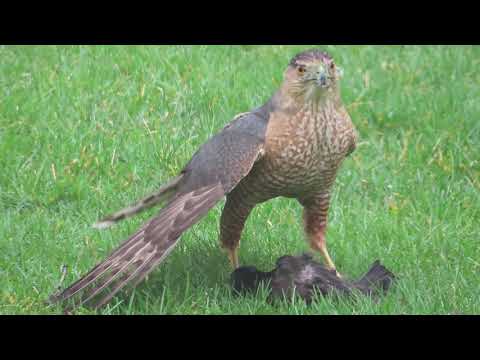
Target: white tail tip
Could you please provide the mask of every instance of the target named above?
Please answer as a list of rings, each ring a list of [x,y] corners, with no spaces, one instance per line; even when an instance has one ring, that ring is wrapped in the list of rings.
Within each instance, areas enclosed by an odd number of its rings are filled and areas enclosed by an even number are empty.
[[[115,224],[113,221],[101,221],[94,224],[93,227],[97,229],[105,229],[110,227]]]

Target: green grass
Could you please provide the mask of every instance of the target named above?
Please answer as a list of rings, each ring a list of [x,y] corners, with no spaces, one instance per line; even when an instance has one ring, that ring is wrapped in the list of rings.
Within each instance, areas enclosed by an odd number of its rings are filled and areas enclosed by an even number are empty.
[[[309,47],[301,46],[200,46],[186,47],[145,46],[1,47],[0,59],[0,314],[59,314],[59,307],[49,308],[42,303],[59,283],[61,264],[69,265],[65,286],[96,264],[155,211],[149,212],[104,232],[90,227],[101,215],[114,211],[155,189],[159,184],[177,173],[201,144],[218,131],[236,114],[264,103],[280,83],[285,65],[293,54]],[[399,283],[379,304],[364,299],[357,303],[335,302],[321,298],[310,307],[298,301],[273,307],[265,303],[265,292],[246,298],[232,298],[228,288],[229,264],[218,244],[218,220],[223,204],[216,207],[203,221],[188,231],[165,263],[131,294],[117,296],[102,314],[480,314],[480,72],[480,47],[430,47],[324,46],[346,71],[342,86],[343,99],[362,138],[356,153],[344,163],[336,183],[327,235],[330,252],[341,272],[353,278],[361,275],[376,258],[398,275]],[[294,200],[277,199],[257,208],[247,223],[240,252],[241,262],[269,270],[280,255],[300,253],[308,249],[301,227],[301,209]]]

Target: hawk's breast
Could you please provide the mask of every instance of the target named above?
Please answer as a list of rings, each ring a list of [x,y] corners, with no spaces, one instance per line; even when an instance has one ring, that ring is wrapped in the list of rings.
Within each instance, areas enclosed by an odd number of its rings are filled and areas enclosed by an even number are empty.
[[[308,188],[317,189],[330,187],[335,177],[336,173],[348,150],[349,144],[345,139],[348,128],[336,112],[326,109],[314,113],[308,109],[304,109],[293,115],[289,116],[273,114],[267,130],[265,149],[265,156],[259,165],[267,186],[273,187],[288,193],[303,192]]]

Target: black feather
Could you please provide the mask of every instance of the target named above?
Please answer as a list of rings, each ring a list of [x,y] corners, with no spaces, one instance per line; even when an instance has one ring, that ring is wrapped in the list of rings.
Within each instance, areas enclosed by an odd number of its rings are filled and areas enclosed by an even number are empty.
[[[242,294],[254,292],[263,284],[269,288],[271,299],[289,298],[294,292],[304,299],[307,303],[311,302],[316,294],[326,295],[352,295],[355,290],[367,296],[377,296],[379,292],[387,293],[395,278],[394,274],[387,269],[377,260],[363,277],[357,281],[349,281],[339,277],[336,272],[328,269],[323,265],[315,261],[311,255],[305,254],[298,256],[281,256],[276,263],[276,268],[269,272],[262,272],[252,266],[241,267],[232,272],[230,282],[235,294]]]

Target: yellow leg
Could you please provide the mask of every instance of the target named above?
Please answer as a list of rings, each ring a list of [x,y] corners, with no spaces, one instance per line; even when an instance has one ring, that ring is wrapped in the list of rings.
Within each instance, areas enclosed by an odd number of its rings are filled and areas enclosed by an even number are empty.
[[[310,241],[310,245],[313,250],[318,251],[323,258],[326,266],[330,270],[334,270],[339,278],[341,277],[340,273],[336,269],[336,267],[328,252],[326,242],[325,236],[325,232],[323,230],[313,235],[309,235]]]
[[[242,231],[249,215],[255,205],[254,201],[248,199],[248,196],[244,195],[238,188],[228,195],[221,217],[220,224],[220,243],[222,248],[227,252],[229,260],[233,269],[237,269],[239,266],[238,253]]]
[[[309,199],[310,203],[304,208],[304,221],[305,233],[307,234],[310,246],[313,250],[319,252],[323,258],[324,261],[327,268],[336,272],[337,276],[341,277],[337,270],[335,265],[328,252],[326,242],[327,213],[329,204],[329,198],[323,194],[317,198]]]
[[[238,248],[234,248],[236,249],[227,249],[228,255],[231,265],[234,268],[232,269],[236,269],[239,267],[238,254]]]
[[[326,243],[322,243],[318,250],[324,259],[325,262],[327,266],[330,270],[336,270],[336,267],[331,258],[328,252],[327,248]]]

